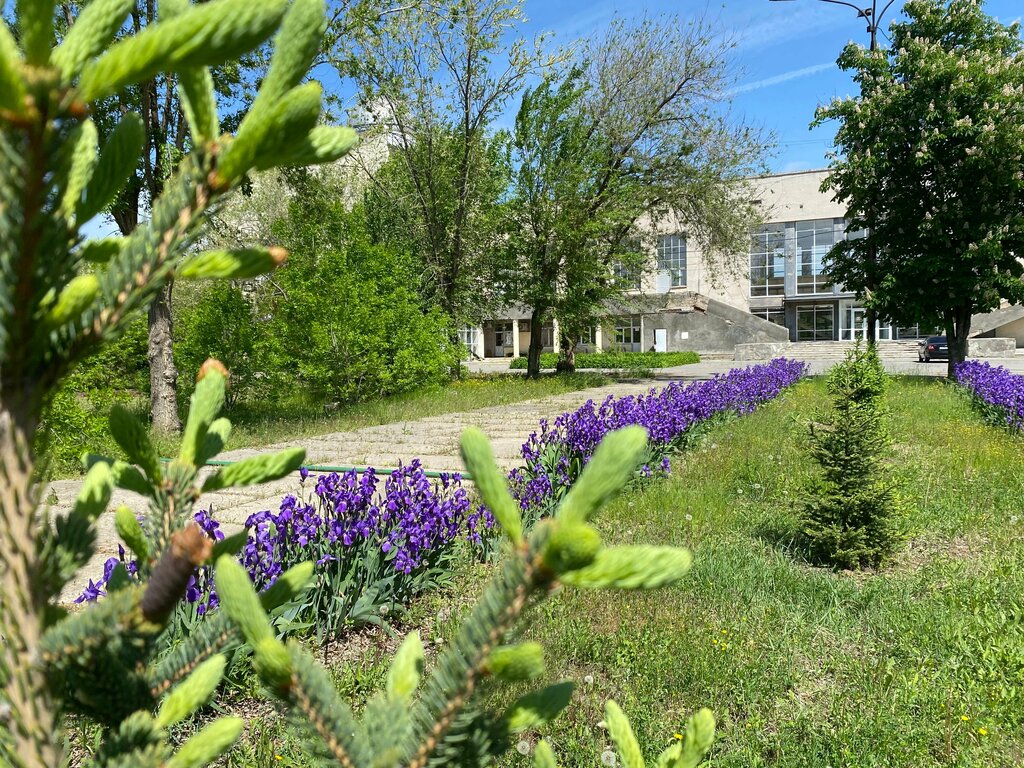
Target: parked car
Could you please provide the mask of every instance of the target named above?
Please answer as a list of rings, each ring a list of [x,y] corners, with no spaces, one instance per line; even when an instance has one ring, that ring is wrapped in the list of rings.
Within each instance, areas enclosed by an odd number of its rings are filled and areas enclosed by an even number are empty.
[[[932,360],[948,360],[948,345],[946,336],[931,336],[920,341],[918,345],[918,362],[929,362]]]

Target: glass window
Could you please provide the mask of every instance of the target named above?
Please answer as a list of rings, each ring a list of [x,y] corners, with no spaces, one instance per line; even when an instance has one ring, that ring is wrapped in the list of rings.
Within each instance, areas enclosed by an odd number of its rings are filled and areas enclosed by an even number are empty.
[[[458,331],[460,342],[464,345],[471,356],[475,356],[477,347],[478,337],[478,328],[463,328]]]
[[[665,271],[669,273],[671,287],[684,287],[686,283],[686,241],[684,236],[676,234],[659,237],[657,245],[657,262],[659,271]]]
[[[781,309],[759,309],[751,310],[751,314],[755,315],[785,328],[785,311]]]
[[[797,294],[811,294],[825,292],[832,287],[822,278],[823,261],[835,242],[834,224],[831,219],[796,222]]]
[[[784,292],[785,258],[785,224],[772,224],[758,228],[752,235],[750,254],[750,296],[782,296]]]
[[[511,350],[513,346],[513,328],[518,328],[517,324],[510,322],[501,322],[495,324],[495,347],[506,347]],[[498,354],[502,354],[500,351]]]
[[[796,336],[796,341],[829,341],[834,339],[834,313],[832,305],[809,305],[796,307],[796,323],[797,327]]]
[[[595,326],[590,326],[580,335],[576,343],[581,346],[592,346],[595,342]]]
[[[641,337],[640,316],[616,317],[613,333],[613,344],[616,349],[620,351],[640,351]]]
[[[623,290],[639,290],[641,277],[639,268],[627,265],[620,261],[616,261],[613,265],[613,281],[615,286]]]

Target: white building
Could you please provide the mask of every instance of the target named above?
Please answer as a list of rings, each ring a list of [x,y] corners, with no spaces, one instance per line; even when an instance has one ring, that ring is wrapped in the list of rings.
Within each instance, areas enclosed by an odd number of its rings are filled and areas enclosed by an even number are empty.
[[[598,323],[581,341],[579,351],[618,349],[633,351],[731,351],[736,344],[763,341],[838,341],[865,338],[867,313],[850,292],[823,279],[822,260],[837,241],[847,236],[843,207],[820,189],[828,171],[815,170],[766,176],[749,180],[755,196],[763,211],[764,224],[752,232],[748,254],[736,254],[737,270],[711,275],[699,249],[687,241],[684,228],[669,221],[659,223],[650,257],[650,268],[616,301],[607,303]],[[477,357],[512,357],[526,354],[530,339],[529,309],[514,308],[476,328],[463,330],[463,340]],[[1007,307],[977,318],[977,335],[1013,336],[1024,345],[1024,307]],[[933,330],[896,326],[881,318],[875,330],[878,342],[915,339]],[[544,351],[557,351],[557,328],[544,328]]]

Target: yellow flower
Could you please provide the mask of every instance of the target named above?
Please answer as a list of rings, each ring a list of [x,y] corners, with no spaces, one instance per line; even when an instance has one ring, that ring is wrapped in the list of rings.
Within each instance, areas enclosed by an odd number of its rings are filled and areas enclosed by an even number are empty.
[[[970,719],[970,717],[965,714],[963,714],[960,719],[965,722],[969,721]]]
[[[679,733],[674,733],[673,736],[676,740],[681,740],[683,739],[683,735]]]
[[[978,729],[979,736],[980,735],[984,736],[988,734],[988,732],[987,728],[983,727],[982,727]]]

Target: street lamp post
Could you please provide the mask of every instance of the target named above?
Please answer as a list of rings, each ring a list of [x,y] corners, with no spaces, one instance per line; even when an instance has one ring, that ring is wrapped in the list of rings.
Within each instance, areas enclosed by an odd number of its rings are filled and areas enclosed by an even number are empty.
[[[877,50],[877,33],[883,17],[896,0],[890,0],[878,11],[878,0],[872,0],[870,6],[861,6],[842,0],[817,0],[829,4],[846,6],[854,10],[858,17],[864,19],[867,23],[866,31],[869,35],[869,50],[873,52]],[[868,307],[866,311],[866,340],[869,345],[874,345],[876,341],[877,314],[873,308]],[[872,239],[869,243],[866,259],[869,264],[874,264],[876,260],[876,247]],[[869,212],[869,236],[873,228],[874,212],[872,208]],[[796,0],[769,0],[773,2],[792,2]],[[866,289],[870,292],[874,285],[865,285]]]

